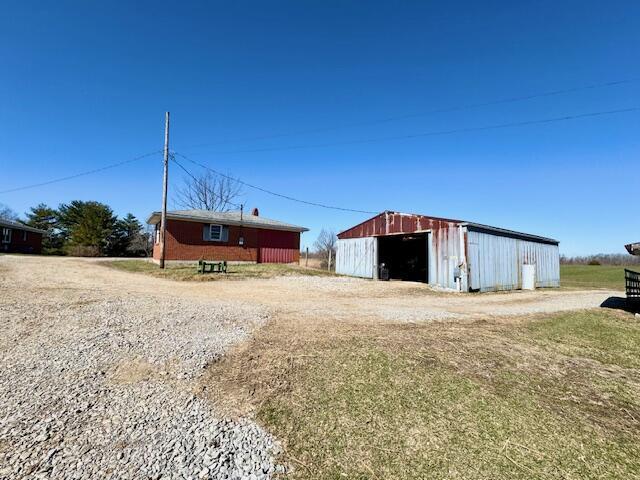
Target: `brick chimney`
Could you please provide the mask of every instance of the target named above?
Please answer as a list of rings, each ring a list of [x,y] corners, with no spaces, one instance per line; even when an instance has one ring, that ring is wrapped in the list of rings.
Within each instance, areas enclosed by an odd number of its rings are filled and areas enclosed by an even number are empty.
[[[254,216],[259,216],[259,211],[257,207],[254,207],[252,210],[251,214]]]

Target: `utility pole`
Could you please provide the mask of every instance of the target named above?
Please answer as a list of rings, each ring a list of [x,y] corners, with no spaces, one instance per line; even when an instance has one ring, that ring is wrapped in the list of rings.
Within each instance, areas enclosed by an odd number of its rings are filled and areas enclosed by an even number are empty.
[[[168,184],[168,171],[169,149],[169,112],[165,112],[165,131],[164,154],[163,192],[161,221],[160,240],[160,268],[165,269],[165,253],[166,249],[165,245],[166,227],[167,194]]]

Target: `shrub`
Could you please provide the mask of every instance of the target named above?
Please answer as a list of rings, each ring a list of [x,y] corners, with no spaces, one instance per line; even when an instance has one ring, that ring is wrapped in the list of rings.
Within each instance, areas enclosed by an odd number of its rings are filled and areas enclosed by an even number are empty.
[[[96,246],[77,245],[73,245],[68,247],[67,251],[69,256],[88,257],[96,257],[101,255],[100,249]]]

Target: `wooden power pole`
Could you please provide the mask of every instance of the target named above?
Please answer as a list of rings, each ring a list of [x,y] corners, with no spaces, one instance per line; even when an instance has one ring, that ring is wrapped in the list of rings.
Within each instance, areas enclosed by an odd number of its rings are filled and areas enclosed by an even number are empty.
[[[162,203],[161,225],[160,234],[160,268],[165,269],[165,253],[166,249],[165,245],[166,227],[167,194],[168,184],[168,171],[169,149],[169,112],[166,112],[165,117],[165,131],[164,154],[163,192]]]

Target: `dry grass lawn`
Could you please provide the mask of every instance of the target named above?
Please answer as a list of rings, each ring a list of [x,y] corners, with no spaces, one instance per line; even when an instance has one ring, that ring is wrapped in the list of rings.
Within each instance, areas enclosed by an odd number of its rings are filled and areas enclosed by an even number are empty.
[[[227,274],[214,273],[198,274],[196,263],[186,264],[168,264],[163,271],[154,263],[144,260],[115,260],[100,262],[100,264],[109,267],[128,272],[141,273],[161,278],[183,281],[212,281],[225,279],[230,280],[240,280],[252,278],[273,278],[281,276],[291,276],[295,275],[310,276],[320,276],[333,275],[333,273],[311,267],[307,268],[294,264],[228,264]]]
[[[631,314],[600,309],[507,321],[503,320],[408,324],[350,321],[304,322],[285,316],[265,326],[251,341],[212,366],[200,387],[200,393],[231,414],[253,414],[285,443],[285,460],[295,467],[289,478],[320,479],[391,479],[444,478],[529,479],[640,478],[640,325]]]

